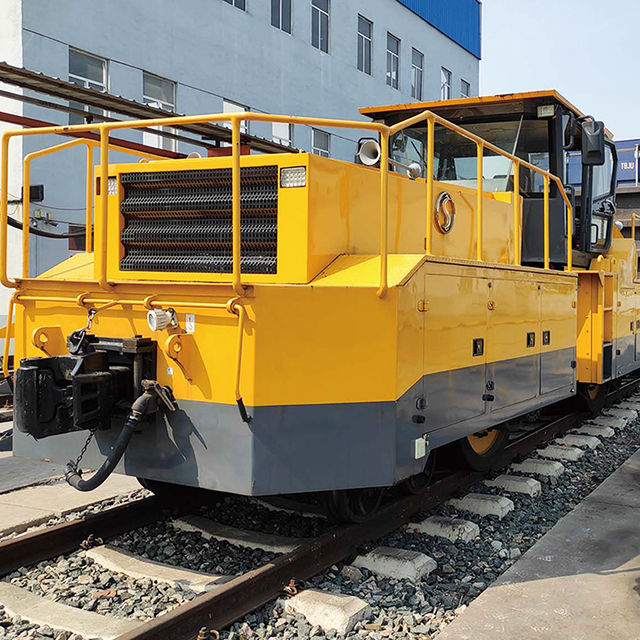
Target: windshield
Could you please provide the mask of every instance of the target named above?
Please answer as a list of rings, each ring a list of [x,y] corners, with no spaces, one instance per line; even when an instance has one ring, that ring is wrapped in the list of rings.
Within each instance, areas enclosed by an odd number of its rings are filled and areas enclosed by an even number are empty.
[[[545,170],[549,169],[549,137],[547,120],[526,120],[520,118],[514,121],[462,124],[465,129],[491,143],[501,149]],[[477,188],[477,148],[474,142],[442,126],[436,126],[434,146],[434,179],[454,183],[473,188]],[[425,123],[401,132],[392,138],[390,154],[393,160],[404,165],[416,162],[423,167],[422,177],[426,177],[427,124]],[[510,160],[485,149],[483,164],[483,187],[485,191],[510,191],[513,184],[513,166]],[[543,177],[531,170],[521,169],[520,182],[522,191],[532,194],[543,192]]]

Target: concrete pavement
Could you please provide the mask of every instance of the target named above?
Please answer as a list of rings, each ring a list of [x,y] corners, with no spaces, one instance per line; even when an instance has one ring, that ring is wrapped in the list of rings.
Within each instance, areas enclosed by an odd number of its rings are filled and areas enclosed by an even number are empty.
[[[640,640],[640,452],[638,452],[570,513],[562,519],[436,638],[440,640],[521,640],[532,638],[539,640]]]
[[[79,492],[71,487],[62,479],[63,467],[43,461],[12,457],[11,452],[0,452],[0,537],[14,533],[20,533],[31,527],[41,524],[54,517],[64,516],[106,499],[112,498],[140,489],[140,485],[135,478],[114,474],[100,487],[94,491],[86,493]],[[47,480],[49,484],[37,484]]]

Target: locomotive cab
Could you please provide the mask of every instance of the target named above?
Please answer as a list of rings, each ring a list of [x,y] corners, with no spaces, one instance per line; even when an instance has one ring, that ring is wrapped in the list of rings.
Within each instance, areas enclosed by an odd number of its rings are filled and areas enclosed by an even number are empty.
[[[581,188],[565,187],[574,209],[573,264],[587,268],[591,260],[607,252],[611,244],[615,199],[617,160],[616,149],[603,123],[583,114],[556,91],[505,95],[362,109],[363,114],[391,125],[428,109],[508,153],[556,175],[566,184],[569,155],[580,155]],[[477,143],[444,127],[435,127],[433,177],[440,182],[477,188]],[[545,180],[543,176],[521,165],[519,171],[519,194],[523,198],[522,263],[539,267],[544,261],[544,230],[543,225]],[[557,184],[551,181],[546,184],[549,191],[550,261],[559,268],[566,266],[567,246],[566,206]],[[404,165],[419,163],[426,177],[427,125],[422,123],[398,133],[390,146],[390,158]],[[512,192],[514,188],[514,162],[485,148],[483,162],[483,190],[491,192]]]

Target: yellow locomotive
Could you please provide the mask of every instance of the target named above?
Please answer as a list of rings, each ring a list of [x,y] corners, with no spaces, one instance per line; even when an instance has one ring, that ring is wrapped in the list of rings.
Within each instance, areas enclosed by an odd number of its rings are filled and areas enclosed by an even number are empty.
[[[603,124],[583,115],[555,91],[362,109],[372,122],[336,121],[245,113],[17,131],[3,134],[0,281],[14,289],[5,340],[5,370],[11,334],[20,364],[15,376],[16,454],[65,462],[79,453],[89,431],[96,434],[83,459],[99,471],[89,480],[70,462],[66,479],[79,490],[91,490],[115,468],[157,489],[168,483],[248,495],[326,492],[331,512],[343,520],[360,520],[377,509],[383,488],[400,484],[415,492],[426,484],[435,449],[455,445],[462,460],[480,470],[495,464],[506,442],[505,422],[582,392],[593,403],[607,383],[640,367],[640,327],[636,248],[614,225],[616,153]],[[78,133],[98,130],[101,154],[87,206],[89,234],[94,199],[93,246],[35,278],[10,279],[7,273],[7,156],[12,136]],[[109,134],[120,129],[228,119],[234,135],[231,156],[109,164]],[[241,155],[241,120],[264,120],[364,130],[354,163],[300,153]],[[582,151],[582,188],[576,192],[562,185],[567,151]]]

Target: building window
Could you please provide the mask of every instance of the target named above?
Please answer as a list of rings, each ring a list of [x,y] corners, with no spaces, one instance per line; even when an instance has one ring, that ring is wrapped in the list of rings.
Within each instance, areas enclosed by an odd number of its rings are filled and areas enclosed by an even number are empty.
[[[312,0],[312,46],[326,53],[329,51],[329,4],[330,0]]]
[[[471,91],[470,83],[464,80],[461,80],[461,98],[466,98],[470,97]]]
[[[423,79],[424,55],[416,49],[412,49],[412,83],[411,94],[413,98],[419,101],[423,101]]]
[[[329,133],[318,129],[312,129],[312,152],[317,155],[324,157],[330,157],[330,147],[331,137]]]
[[[277,143],[287,146],[293,146],[293,125],[285,123],[272,123],[272,140]]]
[[[399,87],[399,68],[400,46],[400,40],[388,32],[387,37],[387,84],[393,88],[398,89]]]
[[[106,92],[106,60],[73,49],[69,49],[69,81],[80,86],[103,92]],[[87,113],[88,114],[93,113],[99,115],[104,115],[104,111],[94,107],[88,107],[79,102],[70,101],[69,106]],[[69,124],[73,125],[78,124],[84,124],[85,118],[79,114],[71,113],[69,116]]]
[[[369,75],[372,75],[372,47],[373,23],[359,15],[358,18],[358,58],[357,62],[359,70]]]
[[[289,34],[292,34],[292,5],[291,0],[271,0],[271,25]]]
[[[239,104],[226,99],[223,99],[223,113],[235,113],[240,112],[244,113],[250,110],[248,108]],[[242,121],[240,129],[241,133],[249,134],[249,130],[248,121]],[[226,127],[231,128],[231,122],[224,122],[220,124],[222,124]]]
[[[143,72],[143,100],[145,104],[173,113],[175,112],[175,83],[151,74]],[[171,151],[176,151],[176,141],[174,139],[144,131],[143,136],[143,143],[149,146],[160,148]],[[165,127],[159,127],[158,130],[170,133],[174,132],[173,128]]]
[[[246,11],[246,0],[223,0],[226,2],[231,5],[244,11]]]
[[[451,92],[452,72],[442,66],[441,71],[441,87],[440,96],[442,100],[447,100],[451,99]]]

